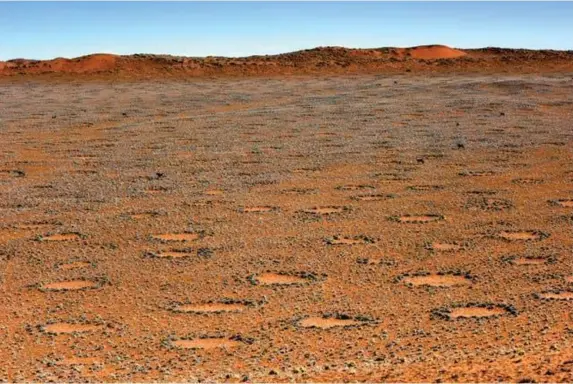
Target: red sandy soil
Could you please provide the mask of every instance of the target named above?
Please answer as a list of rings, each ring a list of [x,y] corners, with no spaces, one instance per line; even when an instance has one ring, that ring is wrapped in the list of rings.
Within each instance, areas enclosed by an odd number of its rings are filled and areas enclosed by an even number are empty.
[[[441,45],[431,45],[406,48],[354,49],[339,47],[323,47],[276,55],[241,57],[243,58],[211,57],[198,58],[165,55],[139,54],[122,56],[107,54],[95,54],[71,59],[59,58],[44,61],[21,59],[15,59],[0,63],[0,76],[59,75],[97,75],[105,77],[127,78],[156,77],[239,76],[307,74],[420,72],[475,72],[486,73],[509,72],[513,73],[552,72],[573,71],[573,51],[534,50],[491,48],[460,50]]]
[[[368,74],[337,76],[217,77],[192,80],[155,78],[173,66],[173,58],[93,56],[78,63],[57,60],[59,70],[84,71],[49,83],[32,76],[7,76],[0,91],[0,382],[572,382],[573,375],[573,89],[572,73],[528,74]],[[556,60],[519,61],[517,57],[543,57],[542,52],[472,51],[459,58],[422,62],[407,56],[456,55],[445,47],[383,53],[396,58],[380,62],[403,69],[415,64],[422,68],[457,68],[483,56],[485,65],[508,57],[533,69],[565,67],[570,53],[545,53]],[[276,56],[271,60],[300,64],[299,69],[323,70],[308,63],[357,54],[353,62],[374,63],[379,50],[328,49]],[[150,81],[74,81],[101,78],[87,71],[114,66],[123,69],[101,75],[127,79],[124,62],[147,65]],[[205,65],[223,59],[187,59]],[[235,70],[228,64],[208,70]]]

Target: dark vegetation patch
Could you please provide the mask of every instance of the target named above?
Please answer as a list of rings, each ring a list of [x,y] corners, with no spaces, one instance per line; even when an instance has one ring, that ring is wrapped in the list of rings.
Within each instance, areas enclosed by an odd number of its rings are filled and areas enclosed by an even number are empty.
[[[496,172],[492,170],[466,170],[458,173],[459,176],[468,177],[474,177],[491,176],[496,175]]]
[[[25,177],[26,175],[26,173],[24,171],[20,170],[9,170],[3,169],[5,170],[0,170],[0,177],[4,176],[11,177]]]
[[[377,239],[366,235],[349,236],[335,235],[334,236],[327,238],[324,240],[327,245],[359,245],[372,244],[376,243]]]
[[[501,211],[508,210],[514,208],[514,204],[510,200],[506,199],[489,197],[481,197],[477,198],[469,198],[464,206],[465,209],[474,210],[476,209],[486,211]]]
[[[545,182],[543,179],[535,178],[519,178],[511,180],[513,181],[511,182],[518,185],[539,185],[544,183]]]

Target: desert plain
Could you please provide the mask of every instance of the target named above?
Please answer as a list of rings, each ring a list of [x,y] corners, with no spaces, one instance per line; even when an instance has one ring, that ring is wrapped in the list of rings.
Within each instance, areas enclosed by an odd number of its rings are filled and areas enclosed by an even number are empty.
[[[392,70],[341,73],[340,67],[330,73],[268,74],[215,76],[216,66],[199,76],[163,76],[160,70],[141,71],[130,77],[118,72],[58,73],[14,73],[0,80],[0,381],[142,382],[147,381],[304,382],[460,381],[569,382],[573,379],[573,72],[568,52],[555,70],[525,62],[525,69],[512,71],[512,61],[500,70],[479,65],[469,72],[467,59],[438,58],[438,71],[423,70],[435,63],[399,58],[388,62]],[[398,70],[403,59],[412,71]]]

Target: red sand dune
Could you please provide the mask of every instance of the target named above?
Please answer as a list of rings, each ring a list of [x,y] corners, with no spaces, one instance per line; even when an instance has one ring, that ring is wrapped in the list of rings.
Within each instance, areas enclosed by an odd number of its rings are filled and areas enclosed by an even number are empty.
[[[92,54],[94,55],[85,56],[80,58],[72,59],[59,58],[46,62],[45,62],[53,71],[62,72],[83,73],[88,72],[107,71],[113,69],[116,63],[116,55],[104,54]]]
[[[53,72],[72,73],[91,73],[114,70],[118,55],[104,54],[93,54],[85,56],[71,59],[65,58],[57,58],[50,60],[32,60],[20,59],[10,60],[6,62],[0,62],[0,73],[5,74],[10,74],[16,71],[28,74],[35,73]]]
[[[403,50],[406,55],[410,54],[413,58],[418,59],[449,59],[454,58],[461,57],[467,54],[463,51],[440,45],[436,45],[434,46],[421,46]]]
[[[535,50],[492,48],[461,50],[441,45],[430,45],[407,48],[396,48],[390,47],[370,49],[355,49],[340,47],[322,47],[276,55],[254,56],[234,58],[208,56],[203,58],[145,54],[126,55],[96,54],[71,59],[59,58],[44,61],[19,59],[0,62],[0,76],[54,75],[58,76],[75,75],[98,75],[97,77],[131,78],[150,77],[173,77],[178,76],[191,77],[224,75],[234,76],[357,73],[444,72],[477,72],[484,73],[509,72],[513,73],[560,72],[573,71],[573,51]]]

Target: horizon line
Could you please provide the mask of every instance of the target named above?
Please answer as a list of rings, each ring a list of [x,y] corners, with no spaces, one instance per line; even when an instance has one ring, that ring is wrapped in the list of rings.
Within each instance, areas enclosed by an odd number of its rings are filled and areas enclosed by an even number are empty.
[[[140,55],[167,56],[176,57],[201,59],[208,58],[219,58],[238,59],[256,57],[262,57],[277,56],[300,52],[309,51],[320,49],[337,48],[349,50],[369,50],[392,49],[410,49],[426,47],[443,47],[465,51],[488,49],[518,50],[537,51],[571,52],[573,49],[532,48],[514,47],[488,46],[469,48],[455,47],[443,44],[421,44],[423,45],[405,46],[387,46],[360,48],[346,46],[332,45],[316,46],[309,48],[303,48],[291,51],[286,51],[278,53],[253,54],[238,56],[212,55],[197,56],[168,53],[137,52],[129,53],[117,53],[101,51],[89,53],[78,56],[69,57],[63,56],[57,56],[46,59],[38,59],[22,57],[18,57],[2,60],[0,62],[8,62],[20,60],[35,61],[50,61],[60,59],[70,60],[79,59],[96,55],[106,55],[120,57],[126,57]]]

